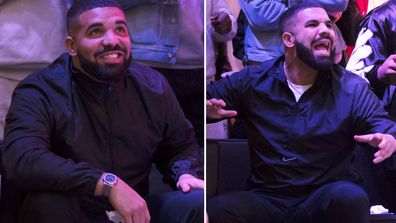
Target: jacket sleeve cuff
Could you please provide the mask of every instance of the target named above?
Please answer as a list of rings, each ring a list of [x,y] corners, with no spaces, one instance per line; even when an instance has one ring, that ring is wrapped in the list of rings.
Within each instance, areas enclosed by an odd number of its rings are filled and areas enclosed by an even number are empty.
[[[190,161],[183,160],[174,162],[171,168],[172,173],[174,182],[176,183],[181,175],[185,174],[189,174],[201,179],[203,178],[203,169],[200,167],[193,167],[191,162]]]
[[[380,98],[382,98],[385,90],[388,85],[384,82],[378,79],[377,72],[379,67],[380,66],[376,65],[375,66],[370,72],[366,73],[366,77],[374,91],[376,95]]]
[[[92,195],[95,193],[97,183],[101,176],[103,172],[99,170],[94,170],[96,171],[93,171],[91,176],[90,177],[86,187],[86,191],[85,194]]]

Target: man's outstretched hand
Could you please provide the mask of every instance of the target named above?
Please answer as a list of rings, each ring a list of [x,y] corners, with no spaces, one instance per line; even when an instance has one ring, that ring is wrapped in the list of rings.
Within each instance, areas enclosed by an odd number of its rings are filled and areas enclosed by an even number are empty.
[[[206,113],[208,118],[213,119],[221,119],[235,117],[237,114],[237,112],[233,110],[227,110],[223,109],[226,105],[226,104],[223,100],[219,99],[212,98],[212,99],[206,101],[206,109],[207,109]]]
[[[396,142],[395,138],[391,135],[387,134],[375,133],[376,134],[359,135],[355,135],[354,137],[355,141],[364,143],[368,143],[370,145],[379,149],[374,155],[375,159],[374,157],[373,163],[379,163],[391,156],[396,150]]]

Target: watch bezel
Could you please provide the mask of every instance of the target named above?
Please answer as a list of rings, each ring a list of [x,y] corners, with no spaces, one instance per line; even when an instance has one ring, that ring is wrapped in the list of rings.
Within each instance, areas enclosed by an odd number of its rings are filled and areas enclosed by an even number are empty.
[[[112,187],[117,184],[118,180],[117,176],[111,173],[104,173],[102,177],[103,186],[102,189],[102,196],[108,197],[110,194]]]
[[[104,184],[112,186],[116,184],[117,183],[117,179],[116,175],[109,173],[105,173],[102,178],[102,180]]]

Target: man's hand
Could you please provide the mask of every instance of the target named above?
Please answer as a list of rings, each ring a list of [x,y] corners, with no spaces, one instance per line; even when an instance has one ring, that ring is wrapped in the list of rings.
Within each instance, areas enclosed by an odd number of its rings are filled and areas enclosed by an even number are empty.
[[[211,17],[211,24],[216,32],[222,35],[231,32],[232,27],[232,23],[229,14],[225,12],[221,12],[217,13],[212,16]]]
[[[376,134],[359,135],[355,135],[354,138],[357,142],[369,143],[368,144],[379,149],[374,155],[375,158],[374,158],[373,162],[376,163],[382,162],[384,160],[389,157],[395,152],[396,148],[396,142],[395,138],[391,135],[387,134],[375,133]]]
[[[191,189],[204,189],[204,181],[193,176],[189,174],[182,174],[179,178],[177,183],[176,185],[182,192],[187,193],[191,191]]]
[[[394,55],[389,56],[379,68],[378,67],[377,73],[377,77],[381,80],[389,84],[396,84],[396,54],[392,54]]]
[[[150,223],[150,216],[148,208],[146,203],[144,199],[135,191],[131,188],[125,182],[118,178],[118,183],[112,188],[110,193],[109,200],[113,207],[121,214],[124,219],[124,223]]]
[[[237,112],[233,110],[225,110],[222,108],[226,106],[226,104],[223,100],[219,99],[212,98],[212,99],[206,101],[207,117],[213,119],[221,119],[235,117],[237,114]]]

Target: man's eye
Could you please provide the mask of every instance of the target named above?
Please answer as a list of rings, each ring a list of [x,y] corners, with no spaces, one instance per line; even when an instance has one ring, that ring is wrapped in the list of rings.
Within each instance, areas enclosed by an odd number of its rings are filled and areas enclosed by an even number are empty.
[[[305,26],[308,27],[315,27],[318,25],[315,23],[309,23]]]
[[[90,31],[89,34],[90,36],[94,36],[99,34],[100,33],[100,29],[94,29]]]
[[[118,33],[125,33],[126,31],[124,27],[117,27],[116,30]]]

